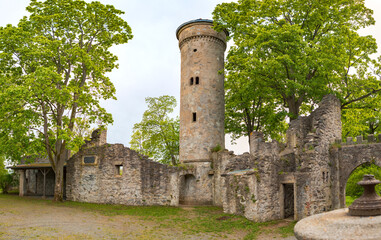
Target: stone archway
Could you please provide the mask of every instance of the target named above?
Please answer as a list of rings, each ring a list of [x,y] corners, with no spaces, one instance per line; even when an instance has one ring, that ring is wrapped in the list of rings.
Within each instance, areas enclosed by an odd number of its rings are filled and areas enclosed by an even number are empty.
[[[339,195],[338,193],[339,201],[339,207],[344,209],[345,205],[345,188],[349,177],[354,170],[361,165],[368,163],[372,163],[376,165],[381,167],[381,144],[377,143],[378,144],[366,144],[358,145],[344,146],[340,148],[337,154],[338,162],[338,169],[339,177],[338,175],[339,187]]]

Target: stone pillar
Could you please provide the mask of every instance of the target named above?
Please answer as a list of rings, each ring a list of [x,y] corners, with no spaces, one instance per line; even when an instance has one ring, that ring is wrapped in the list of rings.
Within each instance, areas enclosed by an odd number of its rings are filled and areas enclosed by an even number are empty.
[[[21,197],[26,195],[26,170],[22,169],[23,170],[19,170],[19,196],[21,196]]]
[[[259,149],[260,148],[260,144],[264,141],[263,138],[263,134],[264,133],[260,132],[253,131],[250,135],[250,153],[254,155]]]

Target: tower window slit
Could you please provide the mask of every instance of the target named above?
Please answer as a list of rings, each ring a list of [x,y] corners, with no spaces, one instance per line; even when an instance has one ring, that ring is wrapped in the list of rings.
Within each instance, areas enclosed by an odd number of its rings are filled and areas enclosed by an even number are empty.
[[[193,85],[194,82],[194,78],[192,76],[190,79],[190,85]]]
[[[196,112],[193,112],[192,116],[193,114],[193,122],[196,122],[197,121],[197,117]]]
[[[194,84],[198,85],[199,83],[199,77],[196,77],[196,83]]]

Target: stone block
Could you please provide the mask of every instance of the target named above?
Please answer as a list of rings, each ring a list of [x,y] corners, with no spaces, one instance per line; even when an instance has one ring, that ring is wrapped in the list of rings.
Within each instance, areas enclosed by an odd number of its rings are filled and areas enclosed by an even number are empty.
[[[373,134],[369,134],[368,137],[368,141],[369,143],[373,143],[376,142],[376,139],[374,135]]]

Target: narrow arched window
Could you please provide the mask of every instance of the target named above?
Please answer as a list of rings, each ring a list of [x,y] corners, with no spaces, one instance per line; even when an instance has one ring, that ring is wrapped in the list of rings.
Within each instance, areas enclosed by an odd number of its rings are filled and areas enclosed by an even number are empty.
[[[194,78],[192,76],[190,79],[190,85],[193,85],[194,82]]]
[[[199,77],[196,77],[196,83],[194,84],[198,85],[199,83]]]
[[[193,112],[193,122],[196,122],[197,121],[197,117],[196,112]]]

